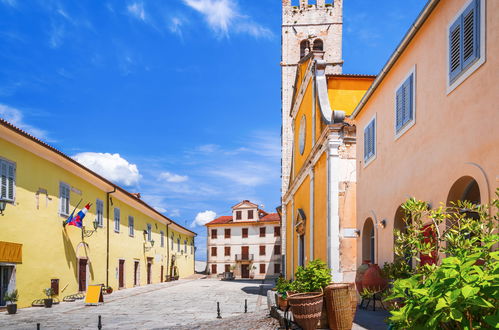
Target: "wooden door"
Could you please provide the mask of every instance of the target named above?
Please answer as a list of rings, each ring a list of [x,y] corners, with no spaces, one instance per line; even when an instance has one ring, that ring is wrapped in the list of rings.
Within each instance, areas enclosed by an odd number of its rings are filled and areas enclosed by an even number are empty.
[[[78,275],[79,287],[79,291],[82,292],[86,291],[87,285],[86,281],[86,277],[87,259],[79,259],[79,268],[78,272],[79,276]]]
[[[134,263],[134,285],[137,286],[139,285],[139,281],[138,279],[139,275],[138,271],[139,273],[139,263],[140,262],[136,261]]]
[[[152,266],[152,262],[151,258],[148,258],[147,263],[147,284],[151,284],[151,278]]]
[[[124,266],[125,260],[119,260],[119,271],[118,269],[119,275],[119,288],[123,288],[124,286]]]
[[[241,247],[242,251],[241,249],[242,259],[244,260],[248,260],[249,256],[249,246],[243,246]]]
[[[249,264],[242,264],[241,267],[241,278],[249,278]]]

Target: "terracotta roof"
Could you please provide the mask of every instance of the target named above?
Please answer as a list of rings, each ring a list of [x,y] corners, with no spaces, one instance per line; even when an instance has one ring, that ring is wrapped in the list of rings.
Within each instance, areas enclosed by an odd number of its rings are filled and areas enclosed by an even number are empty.
[[[253,224],[263,222],[269,222],[280,221],[279,215],[276,213],[269,213],[271,214],[267,214],[258,220],[256,221],[240,221],[234,222],[232,216],[221,216],[206,224],[206,226],[220,224],[230,224],[228,223],[235,224]]]
[[[0,125],[5,127],[25,137],[34,142],[59,155],[66,159],[78,167],[82,168],[90,174],[96,177],[100,180],[110,185],[115,189],[120,191],[132,199],[136,200],[141,204],[166,220],[191,233],[197,236],[197,233],[190,230],[170,219],[139,198],[138,199],[137,195],[129,192],[123,188],[117,185],[93,171],[83,165],[67,155],[54,147],[53,147],[41,140],[1,118],[0,119]]]

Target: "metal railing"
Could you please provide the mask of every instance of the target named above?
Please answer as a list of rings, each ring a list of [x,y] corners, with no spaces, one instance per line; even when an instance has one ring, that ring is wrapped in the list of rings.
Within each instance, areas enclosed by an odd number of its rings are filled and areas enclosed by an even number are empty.
[[[254,255],[252,254],[237,254],[235,255],[236,261],[249,261],[254,259]]]

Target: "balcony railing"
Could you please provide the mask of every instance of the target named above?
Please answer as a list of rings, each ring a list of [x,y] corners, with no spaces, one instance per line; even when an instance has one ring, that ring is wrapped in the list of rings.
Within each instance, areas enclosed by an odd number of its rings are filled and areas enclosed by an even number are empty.
[[[249,261],[253,260],[254,256],[253,254],[237,254],[235,255],[236,261]]]

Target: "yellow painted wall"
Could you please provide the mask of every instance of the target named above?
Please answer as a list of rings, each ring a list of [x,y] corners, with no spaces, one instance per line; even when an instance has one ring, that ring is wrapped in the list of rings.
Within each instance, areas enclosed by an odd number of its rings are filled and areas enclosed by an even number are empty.
[[[328,78],[328,94],[330,103],[332,110],[344,110],[347,116],[353,112],[361,99],[374,80],[374,78],[344,77],[346,76],[332,76]]]
[[[20,297],[18,305],[22,307],[30,306],[33,300],[45,298],[41,290],[50,286],[50,279],[59,279],[60,301],[65,296],[78,292],[78,258],[88,258],[89,262],[87,284],[106,283],[106,195],[105,191],[53,163],[42,158],[1,138],[0,139],[0,157],[16,163],[16,176],[15,203],[7,205],[4,216],[0,217],[0,241],[19,243],[23,245],[22,251],[23,257],[22,263],[16,265],[16,284]],[[164,247],[160,247],[160,230],[166,231],[166,224],[153,219],[127,204],[125,194],[117,192],[112,196],[113,204],[110,208],[110,226],[109,285],[117,290],[118,285],[117,270],[119,258],[125,259],[125,287],[133,287],[133,259],[140,260],[141,285],[146,284],[146,257],[154,257],[152,269],[152,283],[160,282],[160,266],[164,265],[164,275],[167,275],[167,238]],[[59,215],[59,184],[62,180],[81,193],[71,192],[71,211],[80,199],[84,200],[77,209],[81,209],[88,201],[93,204],[83,223],[89,230],[93,228],[92,223],[96,217],[96,198],[104,200],[104,227],[98,229],[92,236],[82,239],[81,229],[73,226],[62,227],[62,223],[65,218]],[[194,256],[188,248],[187,257],[179,263],[181,277],[194,273]],[[147,223],[151,223],[155,246],[149,251],[144,251],[144,236],[142,232]],[[114,232],[113,211],[114,207],[119,207],[121,211],[120,233]],[[133,215],[135,219],[135,237],[128,236],[128,215]],[[46,189],[48,196],[36,192],[41,188]]]
[[[310,178],[307,176],[299,187],[294,195],[293,202],[294,200],[294,219],[296,224],[297,220],[298,210],[300,207],[305,213],[307,217],[306,223],[305,242],[305,264],[310,261],[310,217]],[[292,272],[294,274],[299,264],[298,261],[299,255],[298,251],[299,245],[299,236],[294,228],[287,228],[293,236],[294,242],[294,249],[292,249],[293,255],[287,255],[287,258],[293,258],[293,262],[294,268],[288,268],[288,272]]]
[[[327,263],[327,210],[328,206],[327,199],[328,196],[327,191],[327,154],[324,152],[320,157],[314,168],[314,259],[320,259]]]
[[[290,279],[293,272],[292,259],[294,255],[293,250],[293,231],[294,233],[292,214],[292,203],[290,202],[285,205],[287,219],[286,224],[286,244],[285,248],[286,258],[286,279]]]
[[[301,104],[294,120],[294,164],[293,179],[297,175],[308,155],[309,155],[312,148],[312,89],[312,81],[311,79],[308,85]],[[305,148],[303,154],[300,154],[299,134],[300,130],[301,121],[303,116],[305,116],[306,120]]]

